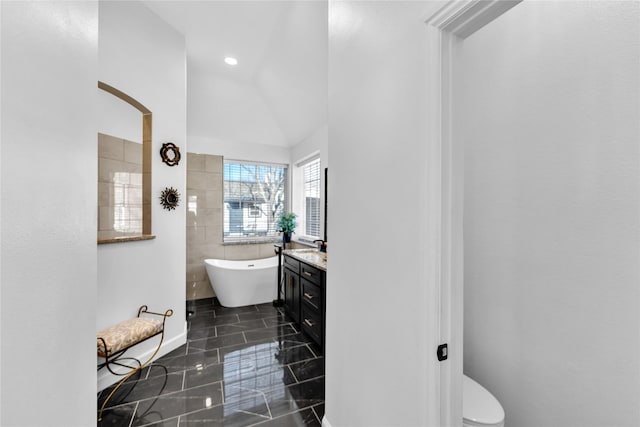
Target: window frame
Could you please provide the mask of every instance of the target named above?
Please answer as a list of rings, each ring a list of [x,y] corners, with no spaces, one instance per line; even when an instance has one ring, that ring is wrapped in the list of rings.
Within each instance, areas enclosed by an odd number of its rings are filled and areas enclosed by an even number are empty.
[[[309,245],[313,245],[313,240],[323,239],[324,226],[323,219],[323,204],[324,196],[323,191],[324,185],[322,177],[323,164],[320,152],[314,152],[298,161],[294,165],[291,172],[292,184],[292,193],[291,200],[293,209],[298,215],[298,227],[293,239],[298,242]],[[304,171],[306,166],[318,160],[319,205],[318,232],[321,235],[315,236],[306,234],[306,195]]]
[[[255,243],[256,244],[277,242],[281,240],[281,233],[277,231],[277,222],[279,215],[278,213],[274,214],[273,223],[269,225],[269,218],[266,219],[267,223],[267,235],[230,235],[230,222],[229,202],[227,200],[227,193],[228,187],[227,182],[227,165],[245,165],[257,168],[261,167],[278,168],[283,169],[284,178],[282,183],[283,187],[282,192],[282,204],[281,211],[287,211],[290,203],[290,165],[285,163],[263,162],[247,160],[228,159],[224,158],[223,162],[222,185],[222,245]],[[242,200],[235,203],[247,206],[247,218],[252,219],[258,219],[251,215],[252,212],[260,202],[248,200]],[[244,182],[243,180],[236,181],[228,180],[232,182]],[[274,231],[269,234],[272,227]]]

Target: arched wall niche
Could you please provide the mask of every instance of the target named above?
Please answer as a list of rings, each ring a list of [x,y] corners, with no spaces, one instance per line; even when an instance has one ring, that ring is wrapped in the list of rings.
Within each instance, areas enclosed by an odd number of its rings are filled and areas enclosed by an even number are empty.
[[[155,237],[152,233],[151,193],[152,167],[151,163],[152,139],[152,112],[140,102],[129,95],[106,83],[98,81],[98,88],[128,104],[140,112],[142,116],[142,132],[141,151],[140,155],[141,159],[141,178],[142,190],[139,202],[141,202],[142,216],[141,224],[135,231],[131,232],[107,231],[101,230],[101,222],[107,221],[99,215],[97,244],[116,243],[154,239]],[[118,136],[99,134],[99,140],[102,138],[118,138]],[[101,193],[100,187],[98,193],[98,198],[105,198],[109,196]],[[100,204],[98,209],[101,209]]]

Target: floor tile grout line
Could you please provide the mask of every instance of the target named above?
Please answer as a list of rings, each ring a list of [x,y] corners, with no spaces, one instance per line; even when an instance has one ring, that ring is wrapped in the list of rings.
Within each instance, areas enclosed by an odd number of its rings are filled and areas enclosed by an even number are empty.
[[[302,413],[305,410],[313,408],[311,407],[304,407],[306,408],[299,409],[292,412],[285,413],[277,416],[277,417],[271,419],[271,421],[280,419],[289,416]],[[268,421],[259,421],[259,422],[251,424],[247,427],[261,426],[260,425],[264,424]],[[314,411],[314,416],[315,414],[317,419],[317,413],[316,415]]]
[[[287,369],[288,368],[296,382],[296,383],[300,383],[299,379],[297,377],[291,368],[291,364],[286,365]]]
[[[187,370],[186,369],[183,371],[183,375],[181,387],[181,391],[185,391],[186,374]]]
[[[152,421],[152,422],[137,426],[135,427],[147,427],[155,425],[157,425],[158,422],[165,422],[170,421],[177,418],[178,420],[178,427],[179,425],[179,421],[180,415],[176,416],[172,416],[168,418],[160,420],[161,421]]]
[[[257,416],[265,419],[260,421],[258,422],[260,423],[264,422],[270,420],[274,419],[273,418],[268,416],[256,413],[251,412],[246,410],[239,410],[237,411],[245,414]]]
[[[314,357],[315,358],[319,358],[317,354],[313,351],[312,347],[308,344],[306,344],[307,347],[310,351]]]
[[[144,379],[141,378],[140,380],[149,380],[149,376],[151,371],[152,365],[153,367],[153,361],[152,363],[148,365],[146,370],[146,374],[144,378]]]
[[[139,401],[137,401],[134,409],[132,413],[131,418],[129,422],[129,427],[131,427],[135,418],[136,415],[139,408]]]
[[[208,410],[224,405],[224,403],[219,403],[221,404],[214,405],[207,407],[190,411],[184,413],[176,416],[172,416],[168,418],[164,419],[160,421],[155,421],[151,423],[140,426],[138,427],[144,427],[153,425],[159,423],[157,422],[162,422],[171,420],[175,418],[178,418],[178,423],[180,422],[180,418],[185,416],[192,415],[196,413]]]
[[[241,386],[239,385],[232,385],[233,387],[238,389],[241,390],[247,390],[251,392],[253,392],[259,395],[263,398],[268,411],[269,415],[268,419],[273,419],[273,417],[271,411],[266,394],[264,391]],[[260,414],[248,412],[249,411],[243,411],[241,412],[249,413],[255,415],[259,415],[260,417]],[[267,392],[271,391],[271,387],[267,391]]]
[[[315,415],[320,424],[322,424],[322,422],[321,418],[316,410],[317,407],[321,405],[322,404],[319,404],[312,406],[311,409]]]

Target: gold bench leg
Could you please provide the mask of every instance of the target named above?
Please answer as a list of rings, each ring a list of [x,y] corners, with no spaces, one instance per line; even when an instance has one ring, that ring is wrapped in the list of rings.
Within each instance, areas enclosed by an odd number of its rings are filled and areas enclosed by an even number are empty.
[[[133,369],[120,380],[101,405],[98,416],[98,422],[102,421],[102,414],[108,402],[118,389],[130,378],[136,373],[146,367],[154,358],[160,349],[164,338],[165,326],[166,318],[172,316],[173,310],[169,309],[164,312],[166,313],[156,313],[148,311],[146,305],[139,308],[138,313],[138,318],[143,313],[147,313],[160,316],[163,316],[162,331],[160,335],[160,340],[155,350],[146,362],[142,364],[138,367]],[[103,348],[107,349],[106,343]]]
[[[155,350],[148,360],[142,364],[137,368],[135,368],[121,379],[109,394],[102,404],[98,416],[98,422],[102,421],[102,415],[105,408],[107,404],[110,399],[123,384],[136,373],[146,367],[153,359],[156,355],[160,349],[163,341],[164,335],[164,327],[159,342]]]

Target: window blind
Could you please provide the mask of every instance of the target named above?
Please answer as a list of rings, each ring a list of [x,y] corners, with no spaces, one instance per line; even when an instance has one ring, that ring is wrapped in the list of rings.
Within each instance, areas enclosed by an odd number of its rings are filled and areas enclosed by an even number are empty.
[[[320,158],[318,158],[307,163],[303,166],[304,194],[304,199],[305,235],[319,238],[320,234]]]
[[[283,165],[254,163],[225,160],[224,165],[224,201],[223,238],[225,242],[231,241],[260,240],[260,238],[270,238],[277,237],[277,221],[285,206],[287,167]]]

